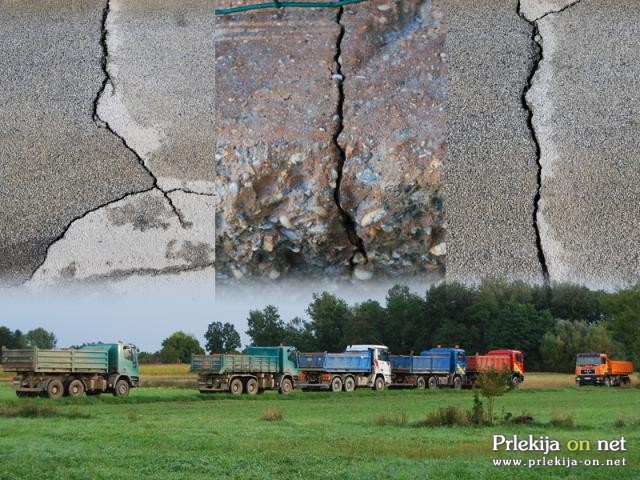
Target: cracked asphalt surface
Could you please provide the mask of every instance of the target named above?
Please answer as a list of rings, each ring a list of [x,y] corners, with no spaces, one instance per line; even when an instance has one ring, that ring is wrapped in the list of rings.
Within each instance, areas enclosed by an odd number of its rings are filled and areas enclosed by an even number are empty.
[[[268,285],[309,279],[371,285],[389,275],[446,273],[447,279],[473,283],[487,276],[532,282],[569,281],[611,290],[640,280],[639,102],[640,8],[635,2],[583,0],[408,0],[395,3],[378,0],[339,10],[269,10],[214,19],[211,2],[164,0],[89,0],[71,5],[61,0],[0,1],[0,285],[41,284],[192,274],[202,281],[214,283],[214,258],[219,282],[260,281]]]
[[[61,235],[72,220],[90,210],[130,193],[148,189],[153,181],[129,151],[107,130],[96,125],[93,120],[93,102],[102,85],[103,75],[101,67],[102,51],[99,43],[104,2],[95,0],[71,5],[66,1],[48,1],[0,2],[0,86],[0,130],[2,137],[0,144],[0,205],[0,276],[2,284],[17,284],[27,280],[44,259],[48,245]]]

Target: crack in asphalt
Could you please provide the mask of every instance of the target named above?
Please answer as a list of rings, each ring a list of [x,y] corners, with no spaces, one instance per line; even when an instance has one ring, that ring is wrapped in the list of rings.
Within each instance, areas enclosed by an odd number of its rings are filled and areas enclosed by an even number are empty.
[[[536,39],[539,35],[537,22],[528,20],[521,11],[520,4],[518,0],[517,8],[517,12],[520,17],[532,26],[532,33],[531,40],[536,49],[535,58],[525,85],[521,93],[521,99],[522,107],[528,112],[527,121],[527,125],[535,145],[536,153],[537,175],[537,186],[536,193],[533,200],[533,226],[536,238],[536,247],[545,285],[549,285],[549,273],[543,248],[542,241],[538,219],[540,205],[542,181],[541,146],[532,122],[533,118],[533,110],[526,98],[527,94],[532,87],[533,79],[543,58],[543,50],[542,46]]]
[[[531,21],[532,22],[536,22],[542,19],[551,14],[556,14],[561,13],[570,8],[581,2],[581,0],[575,0],[575,1],[558,10],[554,10],[547,12],[543,15]]]
[[[42,262],[35,268],[28,279],[23,284],[29,283],[34,277],[40,268],[46,263],[51,247],[64,238],[66,234],[76,222],[97,211],[110,205],[121,201],[130,196],[136,195],[153,191],[156,187],[152,187],[140,191],[128,192],[108,202],[96,206],[71,220],[64,230],[54,239],[48,245]]]
[[[364,258],[366,262],[368,260],[363,240],[357,235],[356,223],[352,215],[343,208],[341,202],[341,186],[344,166],[346,159],[345,149],[339,144],[339,137],[344,128],[343,119],[343,114],[345,97],[344,92],[344,75],[342,71],[341,54],[341,46],[345,33],[345,27],[341,22],[344,11],[344,7],[339,7],[336,17],[336,23],[339,25],[340,29],[336,42],[334,61],[335,69],[332,76],[337,86],[338,96],[338,101],[336,106],[336,110],[334,115],[336,126],[332,139],[335,148],[337,173],[336,186],[334,192],[334,200],[342,218],[342,224],[346,231],[348,239],[356,249],[350,259],[350,265],[352,272],[356,267],[355,257],[359,252]]]
[[[107,85],[111,84],[112,94],[115,94],[115,86],[112,81],[108,69],[108,60],[109,54],[107,40],[108,32],[107,25],[107,21],[110,10],[111,0],[107,0],[106,6],[103,11],[100,42],[102,50],[102,57],[101,62],[104,78],[101,89],[97,94],[94,100],[94,121],[99,128],[104,128],[117,137],[128,150],[134,154],[138,162],[153,180],[153,187],[162,193],[176,216],[182,228],[190,228],[190,223],[185,221],[181,214],[166,191],[160,187],[157,178],[146,164],[144,160],[138,152],[132,147],[128,143],[124,137],[116,132],[107,121],[101,118],[98,112],[98,106],[101,98],[105,91]]]
[[[533,107],[526,98],[529,91],[532,87],[534,78],[544,58],[544,52],[542,35],[539,30],[538,22],[551,14],[559,14],[576,5],[582,1],[577,0],[569,4],[558,10],[552,10],[534,19],[529,19],[523,12],[521,6],[522,0],[519,0],[517,4],[517,14],[525,21],[531,25],[532,31],[531,39],[536,49],[536,58],[527,78],[527,82],[521,94],[521,100],[523,108],[528,112],[527,124],[536,147],[537,179],[537,189],[533,201],[534,205],[533,212],[533,225],[536,236],[536,245],[545,285],[550,285],[550,279],[548,267],[543,247],[542,235],[540,231],[539,216],[542,182],[542,172],[541,147],[539,138],[533,124]]]

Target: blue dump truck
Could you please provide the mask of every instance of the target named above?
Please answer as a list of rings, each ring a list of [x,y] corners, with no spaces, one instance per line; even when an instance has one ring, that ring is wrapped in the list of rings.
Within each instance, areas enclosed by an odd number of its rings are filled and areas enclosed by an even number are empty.
[[[391,372],[388,347],[381,345],[351,345],[342,353],[299,353],[299,371],[297,387],[304,390],[319,389],[326,389],[334,392],[343,391],[349,392],[358,387],[368,387],[378,390],[383,390],[391,381]]]
[[[192,355],[191,364],[191,370],[198,374],[198,385],[200,393],[223,392],[229,392],[235,395],[239,395],[243,393],[254,395],[267,390],[277,389],[282,394],[288,394],[293,390],[298,373],[297,365],[298,359],[297,350],[293,347],[284,346],[272,347],[261,347],[249,346],[244,354],[226,354]]]
[[[466,351],[459,348],[434,348],[422,351],[420,355],[391,355],[391,387],[410,387],[422,389],[426,387],[433,389],[443,386],[450,386],[456,388],[460,388],[467,383],[466,371],[467,361]]]
[[[119,342],[109,344],[99,343],[84,346],[78,349],[2,349],[1,356],[3,371],[16,373],[12,384],[18,397],[37,396],[43,395],[52,398],[58,398],[64,395],[78,397],[87,394],[95,394],[109,392],[116,396],[128,396],[130,388],[139,386],[140,380],[139,374],[138,351],[134,345]]]

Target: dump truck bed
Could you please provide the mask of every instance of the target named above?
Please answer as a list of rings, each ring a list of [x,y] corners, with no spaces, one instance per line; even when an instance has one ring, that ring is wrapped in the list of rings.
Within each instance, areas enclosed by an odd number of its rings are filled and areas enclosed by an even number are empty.
[[[79,350],[70,349],[60,350],[30,349],[3,349],[1,357],[3,370],[9,372],[59,373],[107,373],[109,367],[108,352],[104,350],[89,350],[85,349]]]
[[[609,360],[609,373],[612,375],[631,375],[633,372],[633,366],[632,362],[628,361],[613,360]]]
[[[511,369],[511,359],[509,355],[471,355],[467,357],[467,372],[487,372],[492,370],[499,371],[505,369]]]
[[[332,372],[370,372],[372,368],[372,353],[369,351],[364,352],[354,351],[353,352],[337,353],[299,353],[299,369],[310,371],[314,370]]]
[[[192,355],[191,371],[201,374],[245,373],[278,373],[278,357],[274,356],[234,354],[214,354],[210,355]]]
[[[407,373],[448,373],[450,370],[450,356],[441,354],[431,354],[418,356],[408,355],[390,355],[392,371]]]

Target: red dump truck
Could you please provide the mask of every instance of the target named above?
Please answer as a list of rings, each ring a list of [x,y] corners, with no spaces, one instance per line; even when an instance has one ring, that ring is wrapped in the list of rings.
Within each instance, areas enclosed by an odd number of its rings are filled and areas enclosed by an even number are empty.
[[[633,365],[631,361],[615,360],[609,359],[607,354],[601,353],[579,353],[576,358],[576,368],[575,373],[577,386],[582,386],[588,384],[615,386],[625,385],[630,383],[630,376],[633,372]]]
[[[491,350],[485,355],[469,355],[467,358],[467,367],[466,371],[468,383],[473,384],[480,373],[492,370],[500,371],[506,369],[511,372],[511,382],[515,387],[524,381],[524,367],[523,352],[516,350]]]

